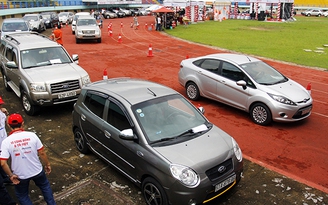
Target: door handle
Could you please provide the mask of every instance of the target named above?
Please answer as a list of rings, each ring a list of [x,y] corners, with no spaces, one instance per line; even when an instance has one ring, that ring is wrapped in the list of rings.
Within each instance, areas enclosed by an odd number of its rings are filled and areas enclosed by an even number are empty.
[[[84,114],[81,114],[81,120],[85,121],[86,117]]]
[[[105,130],[104,133],[105,133],[105,137],[109,139],[111,138],[111,133],[109,133],[109,132]]]

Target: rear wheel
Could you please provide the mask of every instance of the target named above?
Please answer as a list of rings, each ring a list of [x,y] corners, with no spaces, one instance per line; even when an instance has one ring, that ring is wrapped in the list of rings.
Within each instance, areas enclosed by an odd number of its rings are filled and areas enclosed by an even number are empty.
[[[97,39],[97,42],[100,43],[101,43],[101,38]]]
[[[25,91],[22,91],[21,98],[22,105],[24,110],[26,114],[32,116],[36,114],[39,109],[39,107],[35,105],[34,106]]]
[[[272,122],[272,116],[271,112],[267,106],[265,104],[261,103],[257,103],[252,106],[250,111],[250,115],[254,123],[261,125],[267,125]]]
[[[200,95],[199,89],[197,85],[195,83],[191,82],[189,82],[186,87],[186,94],[188,98],[192,100],[196,100],[199,99]]]
[[[80,152],[84,154],[90,153],[89,152],[89,148],[87,146],[86,140],[83,134],[82,135],[82,131],[78,128],[77,127],[74,131],[74,139],[76,147],[78,150]]]
[[[142,181],[142,190],[143,196],[145,200],[147,205],[168,205],[168,200],[165,192],[161,185],[154,179],[150,177],[149,177]]]

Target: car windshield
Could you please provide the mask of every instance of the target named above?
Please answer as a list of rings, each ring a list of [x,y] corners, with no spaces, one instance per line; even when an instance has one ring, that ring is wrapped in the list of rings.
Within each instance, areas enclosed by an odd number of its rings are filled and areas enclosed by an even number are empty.
[[[67,17],[68,15],[68,13],[59,13],[59,15],[57,16],[62,17]]]
[[[132,109],[145,135],[150,143],[166,142],[171,139],[174,140],[179,138],[179,140],[186,140],[192,137],[198,136],[197,134],[202,133],[199,131],[207,131],[209,122],[204,118],[202,114],[191,105],[189,101],[179,95],[170,95],[141,103],[133,106]],[[200,130],[196,128],[204,127]]]
[[[42,48],[26,50],[21,51],[21,58],[22,68],[25,69],[31,68],[33,67],[37,67],[55,64],[61,64],[70,63],[72,62],[68,55],[64,50],[62,47],[50,47],[48,48]]]
[[[97,24],[97,23],[95,19],[79,19],[77,23],[78,26],[96,26]]]
[[[23,16],[24,20],[29,21],[38,21],[38,17],[36,16],[24,16],[24,18]]]
[[[28,28],[26,23],[22,22],[15,22],[13,23],[4,23],[2,29],[5,32],[23,31],[28,31]]]
[[[46,19],[50,19],[51,17],[51,15],[49,14],[42,14],[42,17]]]
[[[257,62],[253,62],[242,64],[240,65],[246,73],[248,73],[251,78],[256,82],[260,84],[267,85],[271,85],[280,83],[288,81],[288,78],[287,78],[275,69],[269,65],[261,61],[255,61]]]

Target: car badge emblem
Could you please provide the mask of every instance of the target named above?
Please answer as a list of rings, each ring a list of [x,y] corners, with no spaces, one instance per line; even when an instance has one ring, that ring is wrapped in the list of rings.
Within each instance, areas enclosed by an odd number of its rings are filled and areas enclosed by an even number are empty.
[[[219,174],[220,173],[223,173],[226,169],[226,167],[224,166],[220,166],[218,169]]]
[[[69,88],[69,85],[67,84],[65,84],[61,87],[64,88]]]

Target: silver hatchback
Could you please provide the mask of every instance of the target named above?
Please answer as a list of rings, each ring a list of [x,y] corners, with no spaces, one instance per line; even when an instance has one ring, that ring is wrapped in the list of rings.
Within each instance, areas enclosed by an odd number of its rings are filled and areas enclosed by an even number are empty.
[[[205,203],[219,196],[236,185],[240,181],[243,168],[242,153],[237,143],[232,137],[210,122],[203,116],[201,108],[197,109],[190,102],[177,92],[172,89],[156,83],[136,79],[120,78],[95,82],[85,86],[74,107],[73,116],[73,131],[77,149],[82,153],[86,153],[90,150],[118,170],[125,176],[141,188],[145,200],[148,205],[155,204],[159,205],[178,204],[192,205]]]
[[[296,82],[288,78],[272,67],[260,60],[250,56],[235,54],[229,54],[215,54],[182,60],[178,77],[181,85],[185,87],[188,98],[192,100],[197,100],[201,96],[218,101],[250,113],[252,120],[256,123],[262,125],[267,125],[273,121],[289,122],[302,120],[310,116],[312,107],[312,99],[308,91],[302,86]]]

